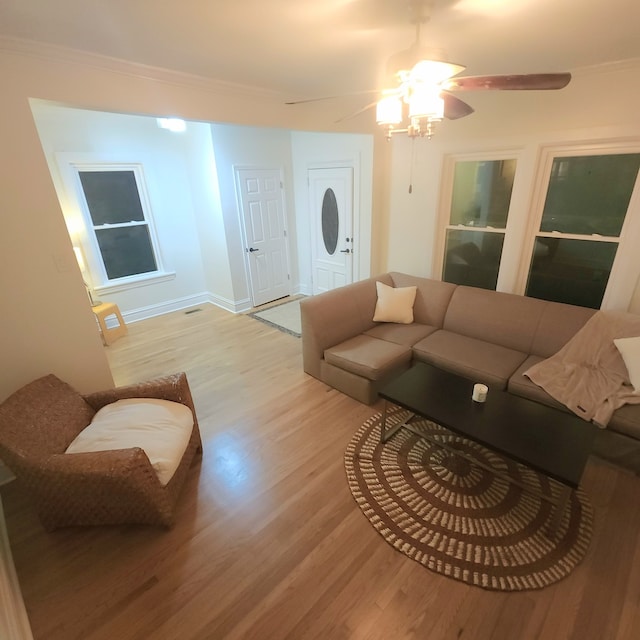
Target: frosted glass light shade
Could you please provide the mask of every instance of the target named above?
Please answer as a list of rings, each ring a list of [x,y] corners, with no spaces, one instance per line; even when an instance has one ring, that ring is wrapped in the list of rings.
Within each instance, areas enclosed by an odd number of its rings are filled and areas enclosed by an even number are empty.
[[[377,104],[376,111],[376,120],[378,124],[399,124],[402,120],[402,102],[400,97],[395,95],[383,97]]]
[[[439,84],[462,71],[465,67],[460,65],[436,60],[419,60],[413,67],[410,73],[412,82],[421,82],[429,84]]]
[[[428,117],[432,119],[442,119],[444,115],[444,100],[440,95],[440,91],[438,87],[421,87],[414,90],[409,98],[409,117],[416,118]]]

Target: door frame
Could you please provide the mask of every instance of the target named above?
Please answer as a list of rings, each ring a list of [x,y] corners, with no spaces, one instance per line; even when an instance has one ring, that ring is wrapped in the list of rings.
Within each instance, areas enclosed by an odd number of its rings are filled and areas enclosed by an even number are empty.
[[[240,172],[245,171],[277,171],[279,175],[281,202],[283,210],[283,223],[285,234],[285,253],[286,265],[289,276],[289,295],[291,295],[292,284],[290,279],[291,273],[290,253],[291,255],[290,238],[287,209],[286,204],[286,185],[284,177],[284,168],[281,166],[249,165],[238,165],[234,164],[232,167],[234,178],[234,184],[236,200],[236,207],[243,246],[243,262],[245,273],[245,280],[248,294],[251,306],[255,306],[254,302],[249,259],[249,255],[245,249],[248,245],[240,181]]]
[[[310,209],[311,203],[310,171],[318,169],[331,169],[350,168],[352,172],[352,229],[353,239],[352,246],[355,254],[352,264],[352,282],[360,281],[361,267],[360,262],[362,255],[360,210],[361,212],[361,187],[360,178],[361,164],[359,154],[341,161],[316,161],[307,163],[305,170],[305,176],[307,192],[306,197],[309,224],[308,229],[308,248],[309,262],[308,267],[311,280],[309,294],[313,289],[313,268],[311,250],[313,239],[311,224],[312,213]]]

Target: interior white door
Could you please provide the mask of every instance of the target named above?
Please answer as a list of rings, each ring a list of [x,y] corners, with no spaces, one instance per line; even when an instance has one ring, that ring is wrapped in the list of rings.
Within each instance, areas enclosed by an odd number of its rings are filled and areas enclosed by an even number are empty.
[[[288,252],[283,195],[280,171],[276,169],[238,169],[236,173],[241,203],[245,243],[245,257],[250,278],[250,289],[253,306],[258,306],[286,296],[290,294],[290,283],[288,265]]]
[[[353,255],[354,251],[353,224],[353,170],[350,166],[341,168],[309,169],[308,174],[310,195],[312,259],[312,289],[314,294],[340,287],[353,281]]]

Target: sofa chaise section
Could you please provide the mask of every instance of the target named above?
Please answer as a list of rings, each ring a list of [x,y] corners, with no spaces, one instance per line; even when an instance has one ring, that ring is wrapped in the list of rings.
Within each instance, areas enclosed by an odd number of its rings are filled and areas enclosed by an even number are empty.
[[[303,367],[306,372],[344,393],[366,404],[371,404],[376,401],[379,388],[391,378],[410,366],[413,358],[412,345],[441,328],[446,310],[456,285],[397,273],[388,273],[377,277],[357,282],[301,301],[301,315],[303,351]],[[377,300],[376,281],[392,287],[417,286],[413,309],[414,322],[410,324],[382,323],[373,321]]]

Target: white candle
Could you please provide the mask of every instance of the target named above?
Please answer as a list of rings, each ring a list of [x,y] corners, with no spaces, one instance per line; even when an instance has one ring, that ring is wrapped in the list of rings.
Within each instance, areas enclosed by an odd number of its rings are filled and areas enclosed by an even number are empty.
[[[472,396],[472,399],[477,402],[485,402],[487,396],[488,390],[488,386],[484,384],[476,383],[478,384],[474,384]]]

